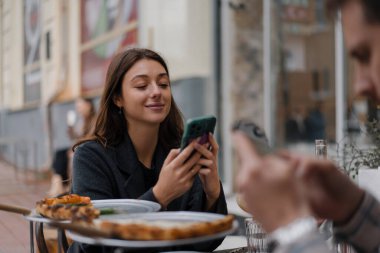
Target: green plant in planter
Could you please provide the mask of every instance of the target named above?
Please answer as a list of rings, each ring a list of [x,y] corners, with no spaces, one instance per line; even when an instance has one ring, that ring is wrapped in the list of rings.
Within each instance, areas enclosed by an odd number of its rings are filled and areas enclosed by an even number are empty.
[[[353,140],[346,140],[350,138],[346,138],[337,145],[337,152],[338,156],[339,164],[352,179],[357,179],[359,168],[375,168],[377,169],[380,165],[380,121],[374,120],[366,123],[365,128],[362,132],[363,135],[366,136],[371,143],[364,145],[359,147]]]

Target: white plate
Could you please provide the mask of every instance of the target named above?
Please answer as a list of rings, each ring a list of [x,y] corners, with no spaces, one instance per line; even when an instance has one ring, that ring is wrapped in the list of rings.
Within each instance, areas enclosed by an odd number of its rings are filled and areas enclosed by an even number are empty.
[[[101,209],[104,208],[110,208],[115,209],[121,213],[116,214],[102,215],[98,219],[122,219],[131,214],[152,212],[156,212],[160,210],[161,206],[157,203],[152,201],[141,200],[135,199],[108,199],[104,200],[92,200],[91,202],[95,208]],[[44,217],[37,213],[35,209],[33,209],[31,215],[24,216],[27,220],[36,222],[49,223],[53,221],[58,222],[70,223],[70,220],[56,220]]]
[[[117,214],[111,214],[101,215],[98,219],[122,219],[131,214],[141,213],[158,212],[161,208],[160,204],[152,201],[141,200],[135,199],[108,199],[106,200],[95,200],[91,201],[94,207],[98,209],[105,209],[110,208],[116,210]]]
[[[68,230],[68,235],[75,241],[88,244],[110,246],[129,248],[150,248],[172,246],[183,245],[197,243],[221,238],[233,233],[238,227],[238,222],[235,220],[231,229],[216,234],[196,237],[187,239],[167,240],[144,241],[103,238],[94,238],[85,236],[69,231]],[[182,222],[186,222],[209,221],[222,218],[225,215],[201,212],[196,212],[180,211],[178,212],[162,212],[156,213],[136,214],[132,214],[125,217],[121,222],[131,219],[154,220],[154,221],[161,220],[166,220]]]
[[[25,214],[24,218],[30,221],[36,222],[47,223],[55,222],[70,223],[70,220],[56,220],[49,218],[44,217],[39,214],[34,208],[31,213],[32,214],[26,215]]]

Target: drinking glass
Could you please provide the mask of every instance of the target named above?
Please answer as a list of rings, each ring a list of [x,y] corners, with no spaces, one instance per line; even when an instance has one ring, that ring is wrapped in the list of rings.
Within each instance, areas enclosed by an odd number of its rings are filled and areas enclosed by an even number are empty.
[[[348,244],[347,244],[343,242],[338,242],[335,244],[335,248],[334,252],[339,253],[356,253],[356,252],[353,247]]]
[[[264,253],[268,252],[267,241],[267,235],[265,231],[263,229],[261,225],[251,218],[246,218],[245,221],[247,244],[248,253]]]

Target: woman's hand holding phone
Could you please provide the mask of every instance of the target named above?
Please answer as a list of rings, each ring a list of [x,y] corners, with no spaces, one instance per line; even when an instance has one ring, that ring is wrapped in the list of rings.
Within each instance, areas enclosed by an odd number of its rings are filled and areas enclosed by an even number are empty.
[[[215,139],[210,132],[208,135],[208,143],[202,145],[198,143],[195,144],[195,148],[201,156],[197,164],[201,166],[201,168],[198,173],[203,186],[203,188],[207,198],[207,204],[206,209],[209,209],[215,202],[218,198],[220,194],[220,182],[218,172],[218,153],[219,147]]]
[[[153,188],[153,193],[160,204],[165,208],[166,208],[169,203],[176,198],[182,195],[192,187],[196,174],[201,170],[201,164],[199,164],[202,154],[199,152],[193,152],[196,150],[197,140],[193,140],[187,147],[181,151],[178,149],[173,149],[169,154],[164,162],[163,166],[161,170],[157,184]]]

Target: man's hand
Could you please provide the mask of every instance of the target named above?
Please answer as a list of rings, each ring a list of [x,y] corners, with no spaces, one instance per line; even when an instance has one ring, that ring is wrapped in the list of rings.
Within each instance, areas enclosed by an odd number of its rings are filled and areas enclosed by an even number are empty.
[[[308,207],[307,202],[303,195],[303,186],[300,180],[298,180],[296,174],[299,161],[296,159],[273,155],[262,157],[258,155],[249,139],[243,134],[236,131],[233,135],[235,149],[237,153],[241,168],[237,178],[238,189],[241,195],[242,199],[247,205],[247,209],[254,217],[257,221],[261,223],[267,232],[271,232],[276,229],[289,223],[300,217],[309,216],[311,212]]]
[[[360,204],[364,196],[364,191],[356,185],[331,162],[326,160],[318,160],[311,158],[299,157],[293,156],[293,159],[298,159],[300,163],[298,168],[300,177],[303,183],[308,188],[305,193],[314,214],[318,217],[330,219],[338,223],[344,223],[350,219]]]

